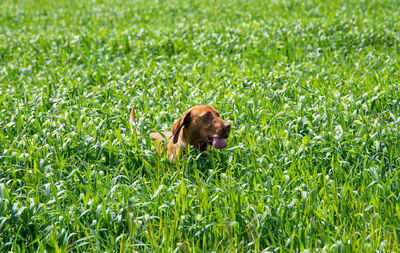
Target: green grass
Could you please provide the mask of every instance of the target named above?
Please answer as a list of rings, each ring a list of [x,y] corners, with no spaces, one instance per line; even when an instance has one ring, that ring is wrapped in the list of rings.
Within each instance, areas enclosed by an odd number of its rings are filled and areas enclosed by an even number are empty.
[[[400,251],[400,139],[399,135],[400,103],[399,1],[227,1],[31,1],[0,1],[0,252],[30,252],[141,251],[172,252],[176,250],[196,252],[207,251],[270,251],[381,252]],[[184,111],[197,104],[212,104],[233,127],[226,150],[212,152],[208,161],[198,157],[193,151],[177,165],[171,165],[166,157],[155,152],[147,133],[157,129],[169,129]],[[136,104],[138,127],[144,133],[140,136],[130,135],[128,121],[129,107]]]

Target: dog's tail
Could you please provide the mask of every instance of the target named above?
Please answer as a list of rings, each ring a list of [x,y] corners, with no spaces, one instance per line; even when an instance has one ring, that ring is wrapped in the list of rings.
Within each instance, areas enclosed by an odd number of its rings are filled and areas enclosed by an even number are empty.
[[[138,135],[139,133],[139,131],[134,127],[135,123],[135,106],[132,106],[132,108],[130,114],[130,121],[129,123],[132,135],[134,133],[134,129]]]

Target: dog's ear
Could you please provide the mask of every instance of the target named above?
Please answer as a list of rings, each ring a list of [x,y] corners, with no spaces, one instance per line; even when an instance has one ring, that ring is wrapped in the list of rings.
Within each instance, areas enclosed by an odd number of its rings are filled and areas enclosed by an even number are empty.
[[[177,121],[173,126],[172,129],[173,138],[173,142],[174,144],[178,142],[179,134],[180,130],[185,126],[188,126],[190,122],[190,112],[185,112]]]

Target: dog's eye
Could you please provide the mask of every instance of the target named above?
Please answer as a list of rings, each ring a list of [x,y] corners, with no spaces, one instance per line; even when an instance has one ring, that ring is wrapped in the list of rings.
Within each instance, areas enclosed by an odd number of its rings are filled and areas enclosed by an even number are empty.
[[[202,117],[207,120],[210,118],[211,114],[209,113],[206,114]]]

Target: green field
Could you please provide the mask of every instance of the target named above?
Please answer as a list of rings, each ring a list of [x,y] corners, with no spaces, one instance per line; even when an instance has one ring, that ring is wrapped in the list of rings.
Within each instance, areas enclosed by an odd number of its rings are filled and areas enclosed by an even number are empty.
[[[133,252],[208,252],[286,252],[290,251],[329,252],[398,252],[400,241],[400,49],[400,1],[290,1],[286,0],[158,1],[38,1],[2,0],[0,4],[0,252]],[[211,104],[233,125],[226,150],[211,150],[210,159],[203,159],[193,150],[177,164],[171,164],[165,155],[156,154],[148,134],[157,129],[168,130],[184,111],[197,104]],[[127,115],[131,105],[136,105],[138,135],[131,135]]]

